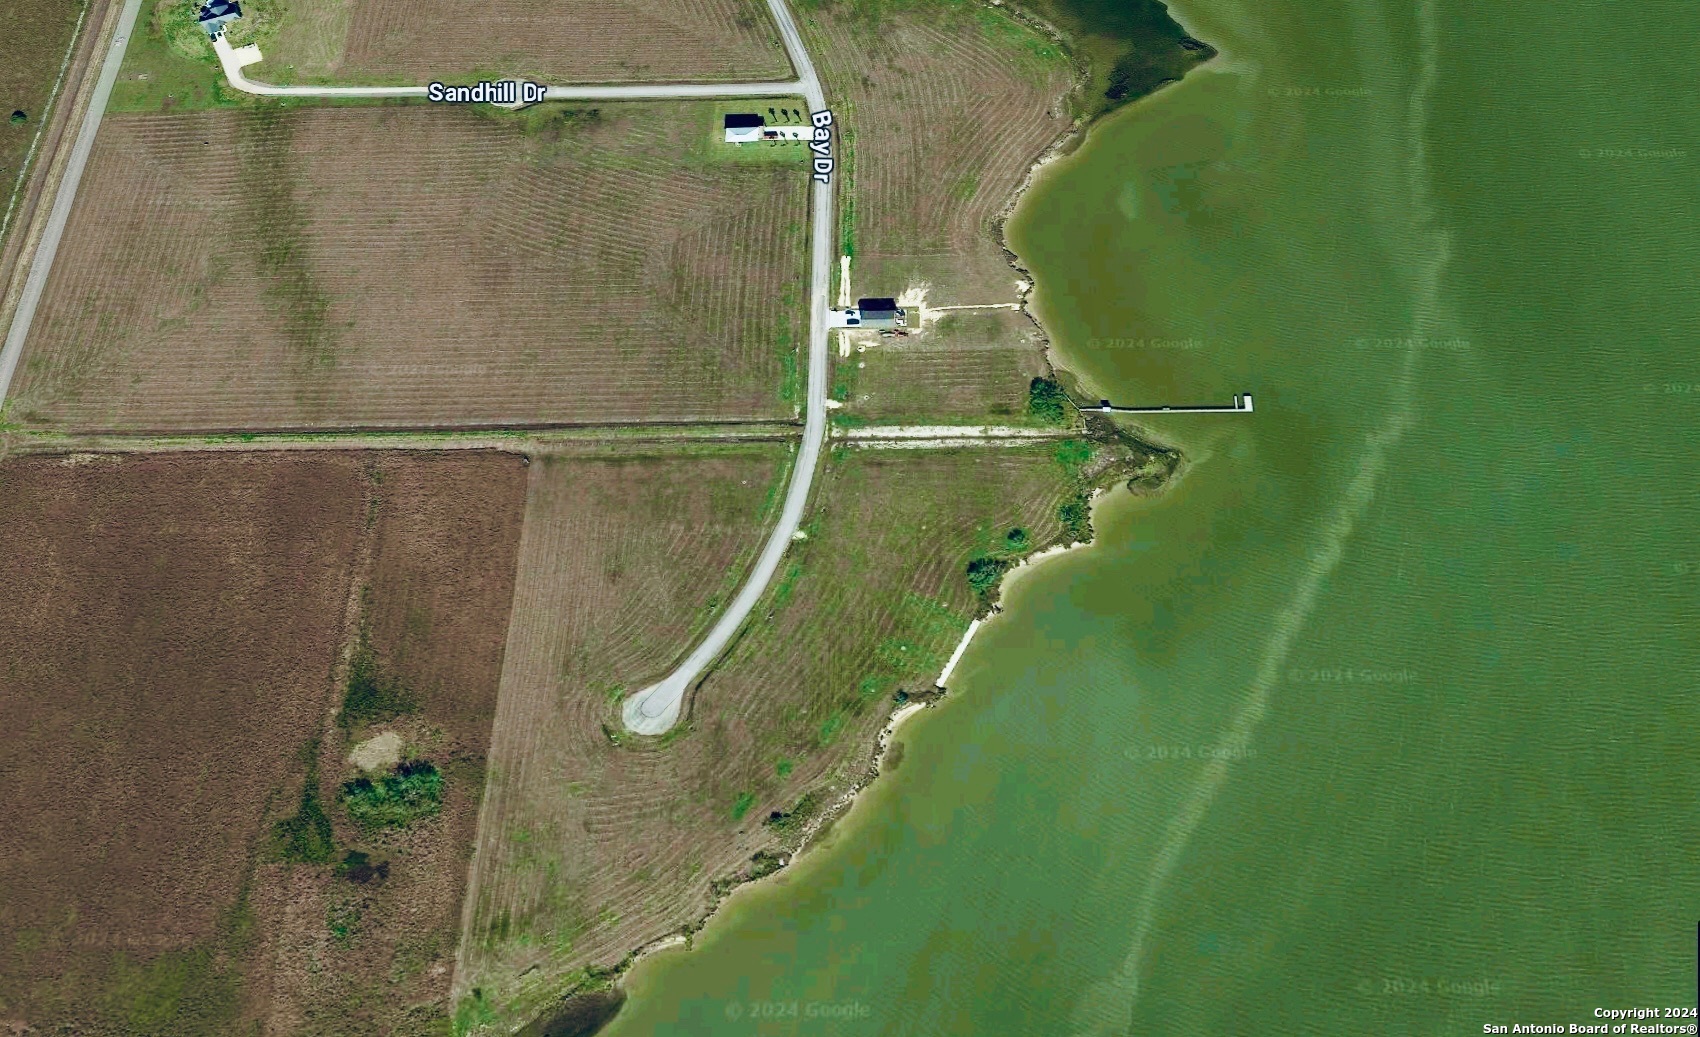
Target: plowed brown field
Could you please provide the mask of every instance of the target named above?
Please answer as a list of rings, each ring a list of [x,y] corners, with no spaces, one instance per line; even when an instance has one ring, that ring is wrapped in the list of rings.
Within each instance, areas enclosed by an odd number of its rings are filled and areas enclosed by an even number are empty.
[[[799,168],[711,164],[701,158],[711,129],[706,106],[625,106],[575,113],[551,105],[519,118],[440,107],[322,108],[114,117],[104,125],[19,372],[12,413],[24,420],[90,430],[526,424],[790,417],[781,387],[804,314],[806,179]]]
[[[258,75],[278,77],[292,71],[296,80],[331,77],[346,83],[393,79],[422,82],[483,72],[526,76],[550,83],[759,80],[788,78],[791,70],[769,13],[761,0],[498,0],[473,6],[446,0],[287,0]]]
[[[407,690],[415,708],[394,720],[327,729],[319,758],[321,795],[334,826],[337,848],[331,866],[353,849],[386,866],[383,877],[362,883],[333,875],[332,867],[272,862],[257,868],[254,899],[263,964],[252,969],[250,999],[263,1007],[272,1033],[438,1033],[451,1010],[450,986],[513,589],[526,482],[525,461],[513,455],[482,453],[463,457],[450,454],[379,455],[366,465],[368,550],[356,562],[357,623],[365,630],[380,672]],[[441,814],[400,829],[365,830],[334,806],[339,782],[357,775],[347,758],[353,745],[385,731],[402,735],[408,753],[430,760],[445,778]]]
[[[560,462],[534,471],[498,716],[457,987],[524,1016],[588,967],[613,965],[638,946],[690,924],[705,912],[717,884],[751,869],[753,855],[781,841],[762,821],[812,789],[823,802],[866,773],[873,733],[889,711],[896,690],[929,687],[972,615],[975,602],[963,576],[968,559],[1022,525],[1039,543],[1057,531],[1055,512],[1069,484],[1045,449],[986,452],[850,452],[834,460],[824,476],[817,513],[742,638],[694,696],[686,726],[657,741],[619,737],[621,695],[663,675],[707,617],[705,604],[731,587],[760,541],[752,515],[778,469],[771,451],[717,462]]]
[[[0,763],[0,930],[0,1018],[76,1033],[138,1035],[293,1030],[330,1011],[353,1032],[389,1032],[412,1013],[440,1020],[447,1009],[449,973],[511,591],[524,463],[511,455],[271,454],[26,458],[0,464],[0,521],[10,545],[0,563],[0,691],[10,735]],[[335,805],[335,788],[347,769],[333,716],[351,621],[364,624],[383,666],[415,692],[409,735],[447,774],[443,812],[390,843],[358,833]],[[330,864],[286,864],[275,857],[270,826],[300,802],[307,745],[320,744],[318,783],[340,845],[396,859],[385,882],[361,886],[333,877]],[[347,942],[328,931],[327,906],[352,907],[359,920]]]

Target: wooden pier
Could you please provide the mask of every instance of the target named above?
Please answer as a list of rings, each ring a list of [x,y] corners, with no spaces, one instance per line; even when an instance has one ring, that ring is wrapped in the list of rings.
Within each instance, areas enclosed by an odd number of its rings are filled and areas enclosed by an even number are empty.
[[[1220,405],[1163,406],[1128,407],[1114,406],[1107,400],[1102,400],[1097,407],[1081,407],[1083,411],[1093,411],[1103,413],[1142,414],[1181,413],[1249,413],[1253,411],[1253,399],[1251,393],[1235,394],[1232,404]]]

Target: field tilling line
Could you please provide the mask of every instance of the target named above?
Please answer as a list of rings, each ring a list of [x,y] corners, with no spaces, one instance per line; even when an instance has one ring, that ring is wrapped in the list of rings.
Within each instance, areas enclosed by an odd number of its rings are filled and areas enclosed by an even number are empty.
[[[752,422],[718,426],[696,425],[664,426],[597,426],[564,428],[376,430],[345,430],[314,432],[251,432],[218,430],[206,433],[135,434],[131,433],[18,434],[4,444],[0,454],[155,453],[227,451],[259,452],[278,451],[363,450],[397,451],[488,450],[527,454],[571,452],[600,452],[659,444],[697,445],[793,441],[802,434],[800,423]]]

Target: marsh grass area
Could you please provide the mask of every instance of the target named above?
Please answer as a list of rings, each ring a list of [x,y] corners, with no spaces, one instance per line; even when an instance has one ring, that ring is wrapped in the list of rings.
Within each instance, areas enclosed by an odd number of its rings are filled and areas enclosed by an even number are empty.
[[[1179,80],[1188,69],[1214,56],[1214,49],[1192,37],[1174,20],[1161,0],[1023,0],[1024,4],[1063,33],[1088,69],[1088,81],[1074,103],[1081,117],[1093,118],[1144,97],[1163,85]]]

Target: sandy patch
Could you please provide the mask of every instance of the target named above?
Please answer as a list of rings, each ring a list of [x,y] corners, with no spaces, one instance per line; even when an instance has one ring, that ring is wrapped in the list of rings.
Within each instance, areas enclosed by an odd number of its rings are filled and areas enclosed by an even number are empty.
[[[387,731],[356,745],[350,754],[349,761],[365,772],[373,772],[390,769],[400,762],[403,745],[402,735],[394,731]]]

